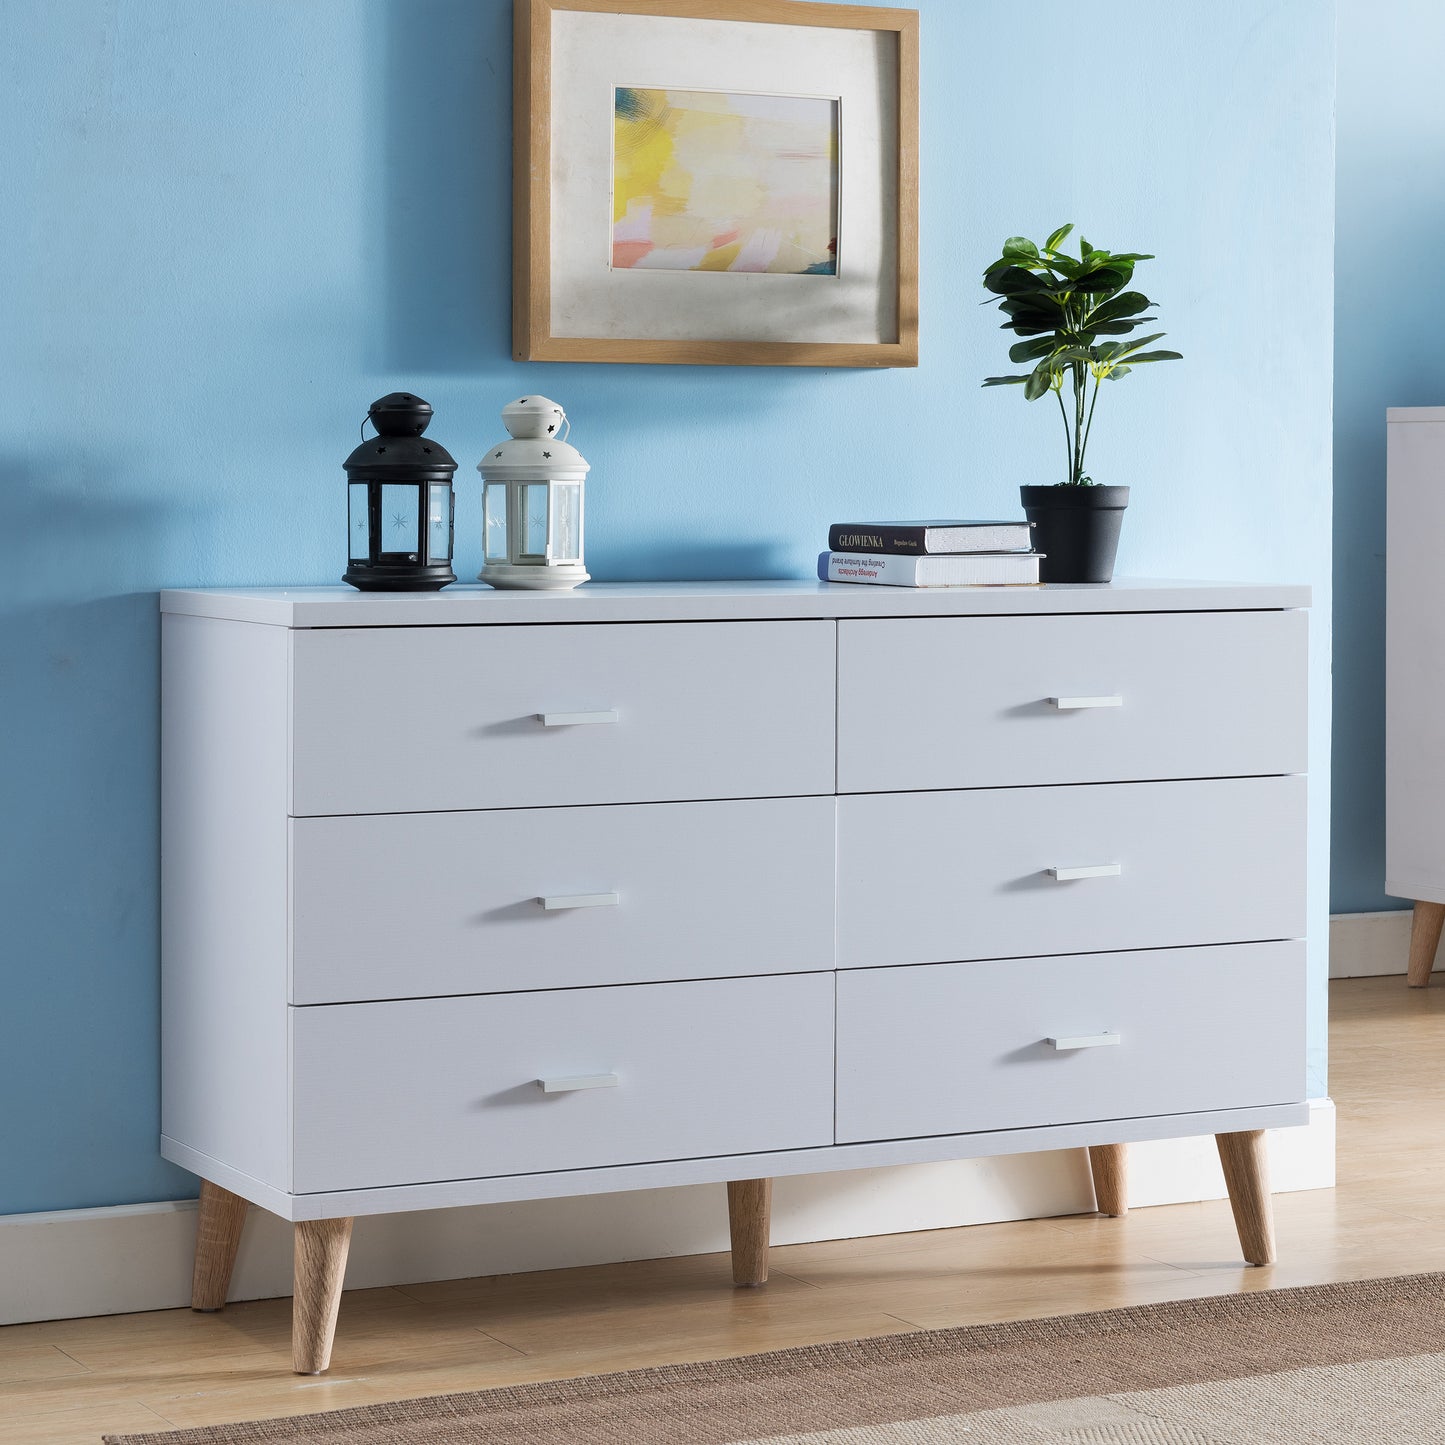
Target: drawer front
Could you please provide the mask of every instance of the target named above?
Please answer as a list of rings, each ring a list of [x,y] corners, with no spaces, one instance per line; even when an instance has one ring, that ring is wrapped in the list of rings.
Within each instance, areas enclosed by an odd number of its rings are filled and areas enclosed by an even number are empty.
[[[292,1009],[293,1191],[300,1193],[583,1168],[825,1145],[833,1134],[833,974],[800,975]]]
[[[870,795],[838,799],[838,960],[842,968],[1302,937],[1305,931],[1305,778],[1290,777]]]
[[[842,1143],[994,1130],[1296,1102],[1305,1098],[1305,950],[1300,941],[856,971],[838,975],[837,1140]]]
[[[537,989],[827,969],[834,963],[835,800],[831,796],[630,806],[295,819],[292,825],[292,1001],[301,1004]]]
[[[834,786],[835,628],[829,621],[670,624],[321,629],[294,633],[292,813],[296,815],[429,811],[831,793]]]
[[[848,620],[839,622],[838,787],[843,792],[1233,776],[1304,771],[1306,755],[1307,614],[1301,611],[1029,617]]]

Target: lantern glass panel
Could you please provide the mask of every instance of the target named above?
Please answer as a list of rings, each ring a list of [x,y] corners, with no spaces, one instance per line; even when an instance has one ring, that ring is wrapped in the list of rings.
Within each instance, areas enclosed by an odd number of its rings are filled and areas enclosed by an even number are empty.
[[[544,560],[547,556],[549,487],[547,483],[527,483],[521,490],[523,516],[521,530],[522,550],[521,555],[530,560]]]
[[[484,489],[484,538],[485,560],[489,562],[504,562],[508,561],[506,501],[507,485],[502,482],[486,482]]]
[[[434,484],[429,487],[429,497],[427,562],[434,563],[450,560],[452,553],[452,497],[450,485]]]
[[[561,483],[554,486],[551,560],[559,562],[576,561],[580,559],[581,485],[577,483]]]
[[[367,562],[370,557],[370,543],[369,486],[364,483],[351,483],[348,488],[349,506],[349,537],[350,541],[349,558],[353,561]]]
[[[414,556],[419,552],[420,488],[417,484],[386,483],[381,488],[381,519],[382,551],[388,553],[402,553]]]

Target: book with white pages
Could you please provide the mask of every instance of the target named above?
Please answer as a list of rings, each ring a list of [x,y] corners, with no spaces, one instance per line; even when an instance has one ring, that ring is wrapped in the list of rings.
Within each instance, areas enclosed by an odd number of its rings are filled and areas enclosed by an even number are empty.
[[[917,588],[988,585],[1036,585],[1039,581],[1039,566],[1042,554],[1033,552],[1001,552],[914,556],[842,552],[827,553],[826,577],[828,581]]]

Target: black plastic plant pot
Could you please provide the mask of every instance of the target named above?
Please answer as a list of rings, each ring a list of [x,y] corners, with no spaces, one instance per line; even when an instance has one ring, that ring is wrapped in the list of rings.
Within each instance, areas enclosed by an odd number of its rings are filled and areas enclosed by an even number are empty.
[[[1130,490],[1127,486],[1024,485],[1020,487],[1022,503],[1028,520],[1033,526],[1033,547],[1044,554],[1040,571],[1042,582],[1073,582],[1106,583],[1112,579],[1119,537]]]

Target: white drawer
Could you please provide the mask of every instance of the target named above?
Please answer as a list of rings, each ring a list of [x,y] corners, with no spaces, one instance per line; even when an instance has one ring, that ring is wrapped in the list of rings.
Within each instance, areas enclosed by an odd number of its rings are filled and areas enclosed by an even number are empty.
[[[835,631],[829,621],[610,625],[317,629],[293,634],[292,813],[296,815],[399,812],[832,793],[834,785]]]
[[[838,788],[848,792],[1253,775],[1304,771],[1306,756],[1305,718],[1307,613],[1300,611],[843,620],[839,624]]]
[[[825,1145],[832,1141],[834,975],[827,973],[292,1009],[293,1191],[299,1193],[572,1169]]]
[[[1180,782],[861,795],[838,800],[838,959],[841,967],[945,961],[1303,937],[1305,890],[1305,778],[1293,776]],[[1077,869],[1109,871],[1067,877]]]
[[[826,969],[833,967],[835,802],[831,796],[630,806],[295,819],[292,824],[292,1002],[303,1004],[552,988]]]
[[[837,1141],[844,1143],[1299,1102],[1305,1097],[1304,944],[1291,942],[857,971],[838,975]]]

